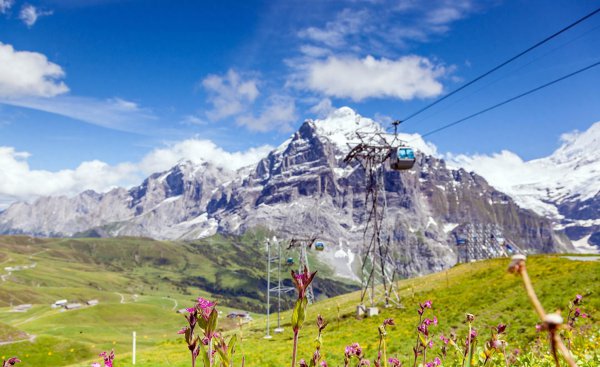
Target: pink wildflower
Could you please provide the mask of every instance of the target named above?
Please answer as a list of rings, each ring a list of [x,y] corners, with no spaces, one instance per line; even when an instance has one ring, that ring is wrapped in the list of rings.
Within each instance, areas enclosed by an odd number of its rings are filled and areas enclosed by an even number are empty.
[[[401,367],[402,364],[401,363],[398,358],[389,358],[388,361],[391,365],[393,367]]]
[[[206,311],[212,307],[215,306],[215,303],[201,297],[200,296],[197,300],[197,307],[204,311]]]
[[[300,299],[305,298],[306,290],[314,278],[317,272],[309,273],[308,269],[305,265],[303,272],[297,274],[293,269],[291,272],[292,278],[298,291],[298,298]]]

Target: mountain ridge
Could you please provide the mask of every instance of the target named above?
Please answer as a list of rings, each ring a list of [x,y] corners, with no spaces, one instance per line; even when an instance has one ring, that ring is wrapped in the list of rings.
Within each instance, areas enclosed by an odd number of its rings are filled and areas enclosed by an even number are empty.
[[[40,199],[33,204],[16,204],[0,215],[0,233],[29,233],[39,235],[72,235],[86,233],[101,236],[146,236],[161,239],[197,239],[217,233],[239,234],[261,225],[288,237],[318,235],[329,242],[332,248],[323,255],[345,276],[350,276],[356,266],[356,257],[351,261],[349,252],[356,251],[362,242],[365,217],[365,171],[356,163],[345,164],[343,160],[352,143],[357,129],[367,132],[382,132],[381,126],[372,120],[361,116],[349,108],[340,108],[326,119],[305,121],[291,137],[255,165],[232,172],[208,163],[197,165],[184,161],[169,170],[151,175],[140,185],[129,190],[117,189],[104,194],[83,193],[73,198]],[[489,185],[483,177],[462,169],[449,169],[443,160],[435,157],[435,148],[421,140],[415,142],[417,160],[414,169],[401,173],[387,169],[383,177],[388,208],[387,225],[400,262],[401,275],[420,274],[446,268],[457,261],[456,237],[460,234],[452,231],[462,223],[477,222],[499,225],[511,241],[520,247],[535,252],[552,252],[572,249],[568,240],[552,230],[550,222],[525,209],[518,207],[510,197]],[[481,249],[483,256],[491,256],[488,249]],[[112,207],[107,214],[106,206]]]

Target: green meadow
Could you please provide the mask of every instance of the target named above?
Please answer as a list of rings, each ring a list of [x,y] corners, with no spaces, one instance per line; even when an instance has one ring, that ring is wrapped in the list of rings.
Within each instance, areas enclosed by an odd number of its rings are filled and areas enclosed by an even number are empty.
[[[175,243],[142,239],[30,239],[26,237],[0,237],[0,270],[7,266],[36,264],[34,268],[13,272],[7,281],[0,283],[0,341],[14,341],[0,346],[0,357],[18,356],[24,362],[19,366],[89,366],[100,351],[115,349],[117,366],[131,366],[131,332],[137,331],[137,366],[190,366],[189,351],[177,331],[187,323],[177,309],[192,305],[197,296],[212,298],[222,288],[225,295],[218,297],[219,309],[225,314],[232,309],[258,309],[262,302],[260,281],[265,271],[255,266],[258,258],[264,257],[260,234],[256,233],[245,237],[231,238],[216,237],[194,244]],[[526,351],[534,347],[537,339],[535,325],[539,322],[526,297],[520,278],[506,272],[509,259],[496,259],[455,266],[447,271],[397,282],[402,307],[380,308],[380,315],[369,318],[356,318],[355,313],[361,292],[351,292],[321,300],[308,307],[308,318],[300,336],[299,357],[308,359],[314,350],[315,318],[321,313],[330,324],[325,328],[323,353],[330,366],[342,365],[344,346],[359,342],[371,360],[375,357],[378,341],[377,328],[385,318],[394,318],[397,325],[388,329],[388,356],[396,356],[407,365],[412,365],[412,350],[418,318],[416,311],[419,302],[432,299],[433,309],[429,316],[437,316],[439,325],[430,329],[437,335],[455,330],[461,337],[466,333],[465,312],[473,313],[482,344],[489,335],[489,327],[502,323],[508,324],[506,338],[510,347]],[[527,261],[529,272],[539,297],[547,311],[563,310],[576,294],[584,295],[582,310],[591,316],[579,321],[588,331],[575,339],[575,352],[589,350],[591,343],[597,343],[600,331],[599,313],[600,309],[600,261],[574,261],[558,255],[531,256]],[[254,321],[241,325],[222,316],[219,320],[220,330],[227,335],[236,333],[243,338],[236,355],[237,364],[245,357],[247,366],[288,366],[290,360],[292,340],[290,311],[281,314],[284,332],[265,340],[266,316],[260,313],[252,313]],[[49,305],[60,298],[74,301],[99,300],[99,304],[75,310],[52,309]],[[10,305],[29,303],[34,305],[28,312],[11,312]],[[323,281],[332,276],[320,265],[316,281]],[[344,282],[328,279],[343,288],[352,286]],[[271,328],[276,326],[276,314],[270,318]],[[291,301],[285,298],[284,305],[289,306]]]

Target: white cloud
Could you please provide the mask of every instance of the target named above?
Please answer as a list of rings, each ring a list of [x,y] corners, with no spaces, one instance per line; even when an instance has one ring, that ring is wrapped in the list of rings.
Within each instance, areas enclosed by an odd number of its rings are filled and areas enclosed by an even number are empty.
[[[221,167],[228,169],[233,170],[253,164],[266,156],[273,148],[267,145],[249,149],[245,151],[228,152],[218,146],[210,140],[194,139],[188,139],[176,143],[164,148],[159,148],[154,150],[144,157],[139,166],[142,172],[146,174],[167,170],[181,160],[189,160],[196,163],[209,162]]]
[[[209,75],[202,81],[202,85],[209,94],[208,101],[214,107],[206,113],[210,120],[219,120],[239,114],[245,111],[248,105],[253,102],[259,96],[258,81],[254,79],[247,80],[243,80],[239,73],[231,68],[224,76],[214,75]]]
[[[208,122],[201,118],[195,115],[187,115],[182,118],[181,123],[187,125],[195,125],[202,126],[207,124]]]
[[[468,171],[472,171],[485,178],[488,183],[498,190],[511,196],[522,207],[531,209],[542,215],[547,215],[553,217],[560,217],[555,206],[544,201],[547,192],[539,187],[538,183],[547,182],[550,187],[554,177],[561,177],[560,168],[554,165],[539,164],[534,161],[525,161],[515,153],[505,150],[498,153],[490,155],[481,154],[467,155],[463,154],[455,155],[448,153],[444,156],[449,167],[461,167]]]
[[[328,117],[332,112],[336,110],[336,109],[333,105],[331,100],[328,98],[324,98],[317,104],[310,108],[310,112],[314,113],[317,117],[322,118]]]
[[[378,98],[388,97],[406,100],[417,98],[435,97],[441,93],[443,88],[438,79],[446,73],[446,69],[442,66],[432,64],[427,58],[416,56],[406,56],[393,61],[383,58],[379,59],[369,56],[362,59],[351,57],[331,57],[322,61],[315,61],[307,66],[306,75],[303,87],[328,96],[344,98],[346,97],[358,101],[373,97]]]
[[[440,158],[436,145],[423,139],[420,134],[416,133],[412,134],[402,133],[398,133],[398,139],[406,143],[411,147],[427,155],[429,155]]]
[[[17,152],[13,147],[0,147],[0,187],[0,202],[11,198],[23,200],[49,195],[72,195],[88,189],[103,191],[134,178],[134,168],[131,164],[125,163],[116,166],[112,166],[96,160],[81,163],[76,169],[67,169],[54,172],[43,170],[32,170],[27,161],[30,155],[25,152]]]
[[[39,17],[52,15],[54,13],[51,11],[45,11],[41,10],[30,4],[27,4],[22,7],[18,17],[29,27],[32,27],[37,21]]]
[[[337,48],[347,45],[346,37],[357,34],[362,32],[366,33],[369,26],[367,22],[369,19],[369,13],[365,10],[357,10],[345,9],[338,13],[335,19],[326,23],[325,27],[321,28],[315,27],[310,27],[300,31],[298,35],[302,38],[308,39],[322,44],[329,47]]]
[[[14,0],[0,0],[0,13],[4,14],[5,13],[13,6],[14,2]]]
[[[41,97],[51,97],[68,92],[70,90],[62,80],[66,74],[60,66],[49,61],[45,55],[36,52],[20,51],[16,51],[11,45],[0,43],[0,98]]]
[[[321,47],[319,47],[311,45],[302,45],[300,48],[300,52],[304,55],[308,57],[315,58],[327,56],[331,55],[332,53],[329,49]]]
[[[266,145],[249,149],[245,151],[229,152],[224,150],[209,140],[189,139],[172,144],[163,148],[157,148],[150,152],[138,163],[125,162],[115,165],[110,165],[104,162],[97,160],[83,162],[74,169],[65,169],[57,171],[37,170],[30,167],[28,163],[29,153],[18,151],[12,147],[0,147],[0,209],[6,208],[9,204],[15,201],[30,201],[41,196],[58,195],[64,195],[71,196],[90,189],[100,192],[105,192],[117,186],[128,187],[139,184],[143,178],[153,173],[167,170],[182,160],[190,160],[197,163],[209,162],[224,168],[233,170],[256,163],[271,151],[273,147]]]
[[[366,50],[372,53],[376,50],[388,54],[398,46],[406,46],[406,41],[427,41],[429,36],[443,34],[447,32],[452,23],[465,17],[484,5],[487,1],[476,3],[471,0],[443,0],[413,1],[375,1],[366,9],[360,1],[356,1],[338,12],[332,21],[328,19],[322,26],[311,26],[298,32],[298,36],[306,42],[312,42],[317,45],[344,52]]]
[[[236,120],[239,126],[243,126],[252,131],[265,132],[272,130],[278,130],[282,132],[287,132],[292,130],[292,124],[298,119],[294,100],[290,97],[273,96],[267,102],[264,108],[258,116],[248,115],[239,116]]]
[[[39,110],[64,116],[111,129],[130,132],[143,133],[148,131],[148,123],[157,119],[151,111],[141,108],[136,103],[117,98],[113,98],[104,100],[93,98],[69,96],[60,96],[52,98],[28,98],[12,99],[0,98],[0,103]]]

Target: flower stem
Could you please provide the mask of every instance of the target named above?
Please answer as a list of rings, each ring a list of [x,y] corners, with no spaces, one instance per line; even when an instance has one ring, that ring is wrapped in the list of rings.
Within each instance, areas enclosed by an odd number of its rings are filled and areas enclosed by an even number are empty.
[[[293,346],[292,363],[292,367],[295,367],[296,365],[297,351],[299,330],[295,329],[294,328]]]
[[[519,268],[520,276],[521,274],[526,290],[527,294],[536,311],[541,319],[544,320],[546,314],[538,298],[537,297],[532,285],[531,281],[528,275],[524,262]]]
[[[535,309],[543,322],[546,318],[546,314],[536,295],[526,269],[525,262],[523,262],[519,268],[519,272],[522,277],[528,296]],[[559,365],[556,350],[559,350],[570,367],[577,367],[577,366],[572,357],[570,351],[566,348],[559,335],[555,330],[550,336],[551,342],[551,349],[558,367]]]
[[[503,345],[503,354],[505,361],[506,367],[509,367],[508,356],[507,358],[506,351],[506,347],[507,346]]]

